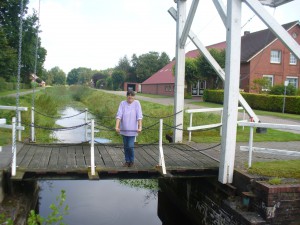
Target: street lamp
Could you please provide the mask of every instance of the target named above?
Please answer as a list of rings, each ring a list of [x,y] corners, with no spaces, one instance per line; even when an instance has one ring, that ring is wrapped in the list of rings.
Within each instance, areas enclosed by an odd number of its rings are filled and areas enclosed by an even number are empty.
[[[287,87],[289,83],[290,82],[286,80],[284,83],[284,93],[283,106],[282,112],[283,114],[285,109],[285,105],[286,91],[286,87]]]

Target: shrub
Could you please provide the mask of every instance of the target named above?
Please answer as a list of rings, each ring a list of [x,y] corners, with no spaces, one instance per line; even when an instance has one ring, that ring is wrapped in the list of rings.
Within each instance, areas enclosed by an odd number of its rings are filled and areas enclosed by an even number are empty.
[[[284,95],[285,86],[283,85],[276,85],[272,87],[271,88],[269,93],[272,95]],[[286,95],[292,96],[296,95],[296,88],[292,85],[288,85],[286,88]]]
[[[283,102],[284,95],[280,95],[259,94],[247,93],[241,93],[242,95],[250,106],[251,108],[256,109],[268,111],[278,112],[282,112]],[[300,96],[286,96],[285,99],[286,99],[285,106],[285,112],[288,113],[299,114],[300,112]],[[211,102],[221,104],[223,104],[223,99],[224,91],[222,90],[204,90],[203,100],[207,102]]]
[[[203,100],[207,102],[212,102],[220,104],[223,104],[224,95],[224,91],[222,90],[211,90],[205,89],[207,90],[204,90],[203,96]]]

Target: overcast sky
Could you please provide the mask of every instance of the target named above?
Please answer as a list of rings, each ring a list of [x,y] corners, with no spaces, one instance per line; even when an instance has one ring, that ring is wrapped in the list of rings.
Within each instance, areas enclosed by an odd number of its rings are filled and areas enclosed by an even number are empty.
[[[150,51],[162,52],[166,52],[171,60],[175,55],[175,41],[176,23],[167,11],[171,7],[177,8],[173,0],[52,0],[41,0],[40,11],[40,23],[42,32],[40,35],[42,41],[42,45],[47,51],[45,66],[48,70],[56,66],[60,67],[67,74],[72,68],[85,67],[98,70],[102,70],[116,66],[120,58],[126,55],[130,59],[133,54],[141,55]],[[195,18],[192,25],[192,30],[197,34],[199,39],[206,45],[217,43],[225,40],[226,36],[224,26],[211,0],[200,0]],[[300,9],[300,0],[295,0],[275,9],[266,7],[269,13],[281,24],[291,22],[296,20],[300,20],[299,7]],[[242,19],[243,31],[247,30],[252,32],[266,28],[256,15],[253,18],[254,13],[243,3],[242,14]],[[39,0],[30,0],[29,9],[38,9]],[[188,39],[186,47],[186,51],[197,49]],[[192,0],[187,0],[187,14]]]

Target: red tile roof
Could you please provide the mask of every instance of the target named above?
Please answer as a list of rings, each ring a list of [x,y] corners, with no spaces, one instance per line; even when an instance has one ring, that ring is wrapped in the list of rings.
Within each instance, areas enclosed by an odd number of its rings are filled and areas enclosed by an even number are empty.
[[[165,83],[166,84],[175,83],[175,78],[172,71],[175,64],[175,61],[171,61],[171,62],[155,73],[141,84],[161,84]],[[216,49],[225,49],[226,47],[226,42],[223,42],[208,46],[207,45],[207,49],[215,48]],[[194,58],[198,57],[200,53],[198,49],[194,50],[193,50],[186,53],[186,58]]]
[[[171,62],[158,71],[142,83],[143,84],[149,84],[166,83],[175,83],[175,78],[172,71],[174,64],[175,66],[175,61],[171,61]]]

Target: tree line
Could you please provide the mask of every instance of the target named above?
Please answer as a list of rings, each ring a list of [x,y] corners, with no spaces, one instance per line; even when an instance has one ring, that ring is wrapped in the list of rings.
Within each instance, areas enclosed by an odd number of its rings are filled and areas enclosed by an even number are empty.
[[[93,70],[89,68],[83,67],[74,68],[67,74],[57,66],[49,70],[44,69],[44,64],[47,54],[47,50],[41,46],[41,40],[38,36],[39,31],[37,11],[33,11],[32,15],[28,15],[28,8],[29,0],[23,0],[23,15],[22,52],[21,75],[21,82],[29,84],[31,82],[30,76],[36,68],[38,77],[37,82],[45,81],[47,85],[67,85],[79,84],[92,85],[97,88],[102,88],[116,90],[122,89],[124,82],[132,82],[141,83],[147,79],[170,62],[169,56],[164,52],[160,53],[153,51],[139,55],[133,54],[130,59],[126,55],[120,58],[117,64],[114,68],[110,68],[103,70]],[[20,4],[19,0],[1,0],[0,7],[0,81],[16,82],[16,77],[18,66],[18,61]],[[210,80],[215,88],[222,86],[222,82],[218,77],[213,69],[207,62],[203,56],[196,58],[187,58],[185,66],[185,77],[187,85],[191,85],[199,80]],[[212,48],[210,51],[212,55],[221,66],[225,67],[225,51],[219,51]]]
[[[1,81],[14,82],[16,81],[18,67],[18,53],[19,43],[20,9],[20,0],[1,0],[0,4],[0,77]],[[34,71],[36,66],[37,74],[41,74],[43,70],[43,66],[47,52],[46,49],[41,46],[41,40],[37,35],[40,31],[38,27],[38,18],[37,13],[35,10],[32,15],[28,15],[28,6],[29,0],[23,0],[23,21],[22,43],[21,82],[26,83],[30,83],[30,76]],[[37,50],[37,58],[36,55],[36,48]]]

